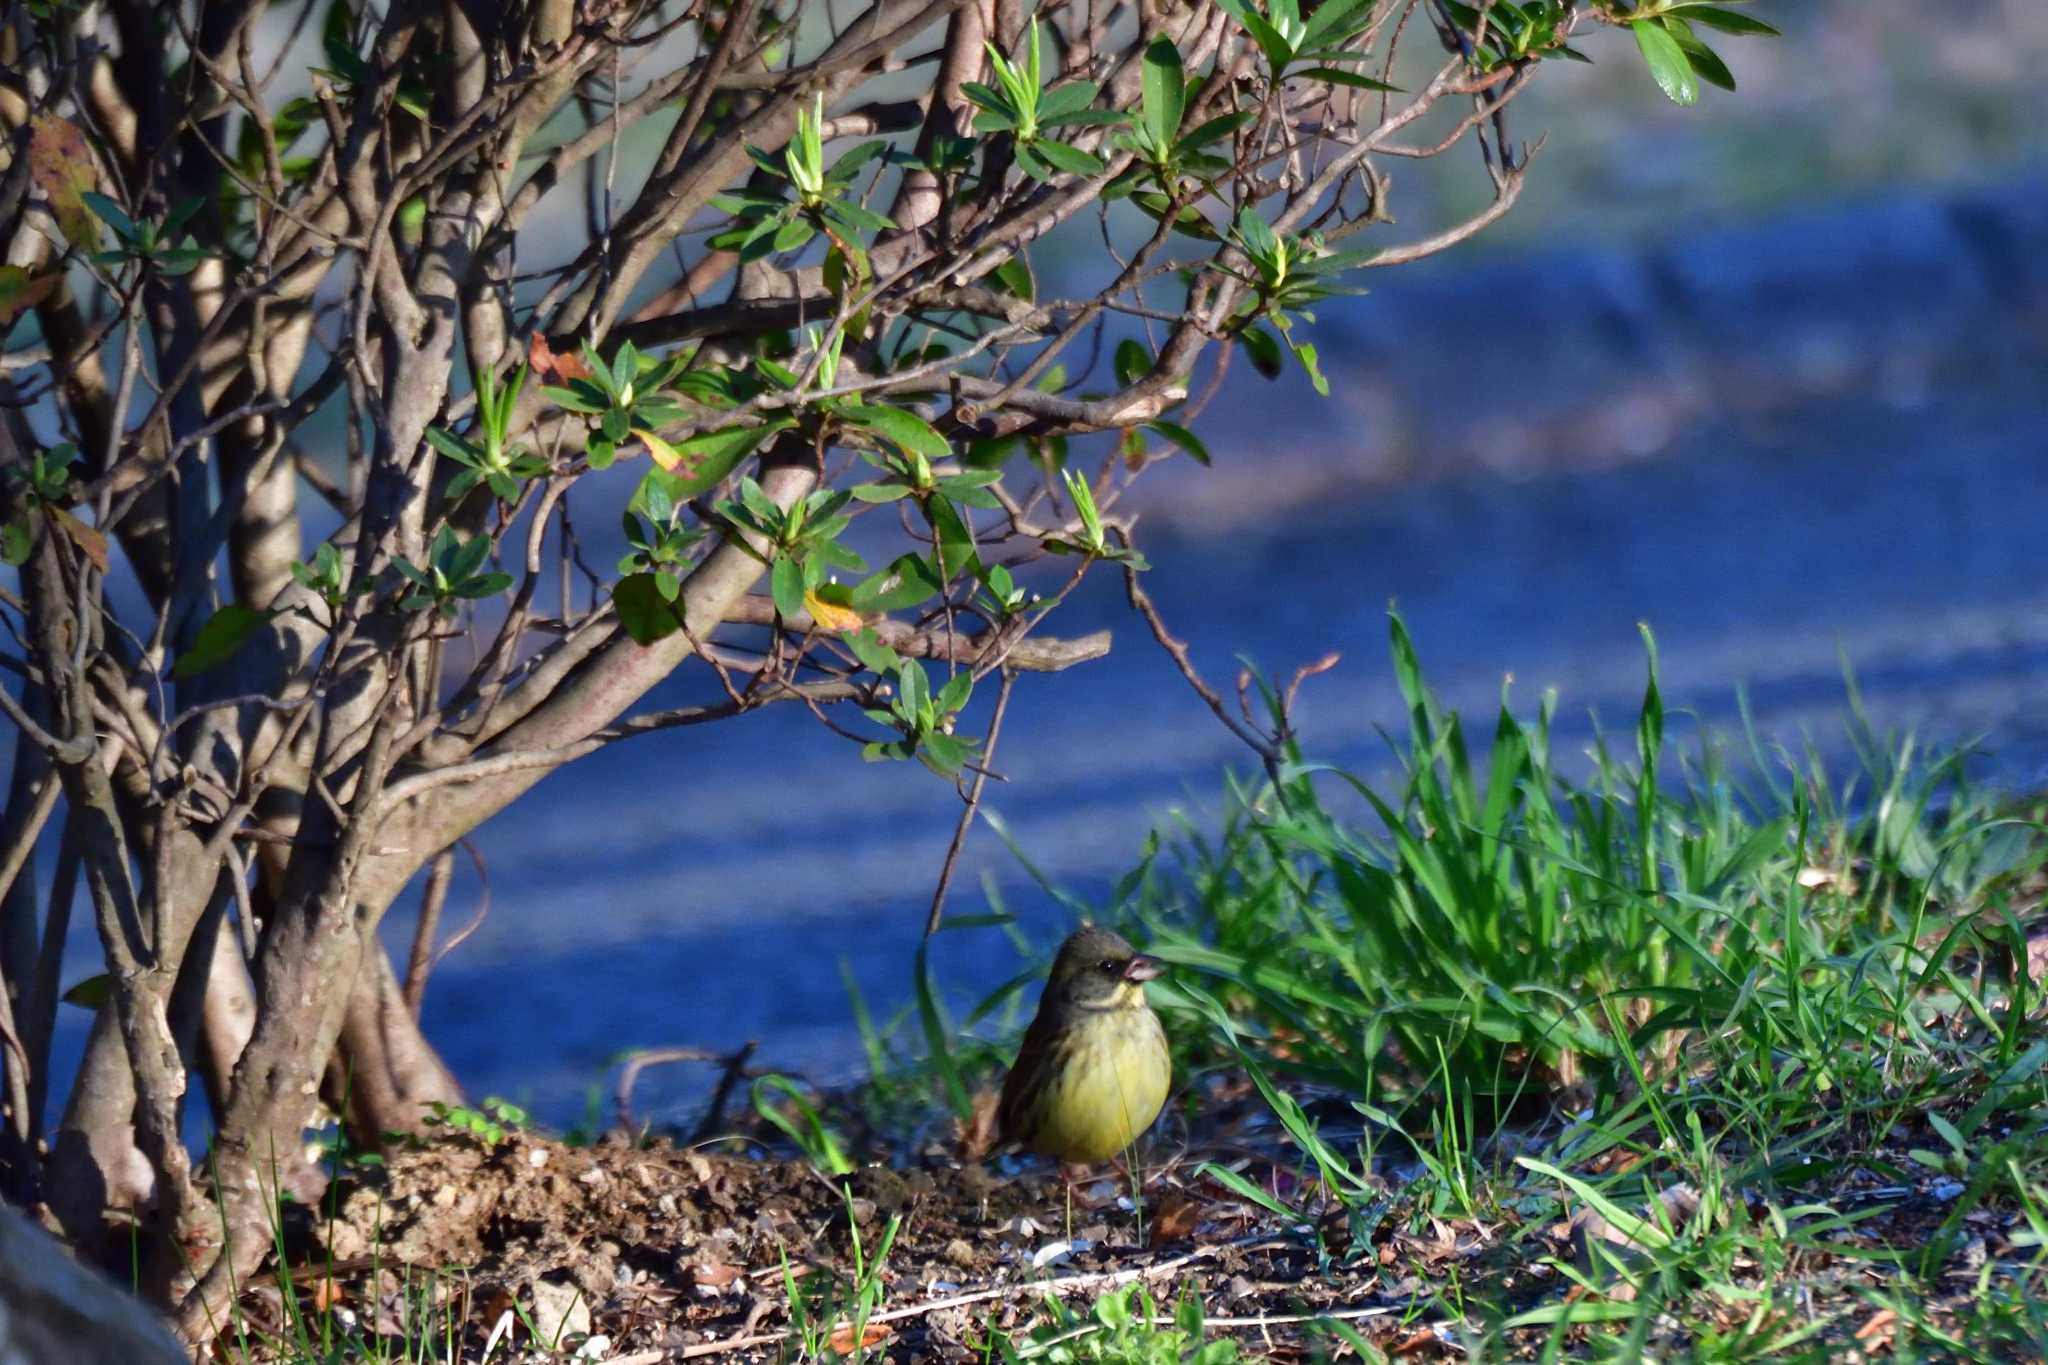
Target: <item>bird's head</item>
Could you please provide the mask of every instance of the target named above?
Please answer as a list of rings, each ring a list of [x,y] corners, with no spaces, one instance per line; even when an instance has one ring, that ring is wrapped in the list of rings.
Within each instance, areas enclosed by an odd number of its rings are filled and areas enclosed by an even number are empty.
[[[1144,1003],[1142,983],[1160,975],[1164,966],[1158,959],[1136,952],[1122,936],[1104,928],[1085,926],[1062,943],[1053,965],[1046,990],[1045,1001],[1059,1007],[1093,1009],[1139,1007]]]

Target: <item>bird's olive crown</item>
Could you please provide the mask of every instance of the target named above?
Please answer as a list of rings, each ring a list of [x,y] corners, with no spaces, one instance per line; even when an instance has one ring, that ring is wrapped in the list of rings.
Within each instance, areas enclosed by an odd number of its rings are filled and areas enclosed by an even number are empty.
[[[1058,951],[1048,982],[1047,994],[1068,1004],[1093,1005],[1107,1002],[1125,983],[1125,970],[1138,954],[1129,942],[1113,931],[1088,925],[1069,936]]]

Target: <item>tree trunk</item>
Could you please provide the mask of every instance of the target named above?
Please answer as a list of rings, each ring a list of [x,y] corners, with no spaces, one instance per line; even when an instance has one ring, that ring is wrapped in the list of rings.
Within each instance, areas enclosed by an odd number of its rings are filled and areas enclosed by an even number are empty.
[[[387,953],[374,943],[367,950],[348,1005],[336,1054],[329,1064],[323,1088],[330,1104],[343,1116],[344,1128],[352,1144],[365,1151],[377,1148],[387,1132],[419,1133],[430,1104],[461,1104],[464,1098],[456,1080],[425,1038],[404,999]]]

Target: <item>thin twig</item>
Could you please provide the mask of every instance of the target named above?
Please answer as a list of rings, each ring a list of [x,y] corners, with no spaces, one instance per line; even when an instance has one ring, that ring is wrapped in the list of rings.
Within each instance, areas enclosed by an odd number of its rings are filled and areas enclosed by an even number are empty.
[[[940,928],[945,901],[961,852],[978,810],[999,739],[1002,724],[1015,680],[1015,674],[1005,667],[1001,675],[1000,687],[983,753],[983,765],[977,770],[968,792],[965,804],[944,858],[930,906],[924,932],[927,939]]]
[[[630,1133],[637,1128],[631,1109],[631,1095],[641,1072],[652,1066],[688,1061],[720,1064],[723,1069],[706,1118],[699,1126],[699,1133],[715,1125],[737,1080],[748,1074],[747,1065],[758,1044],[750,1040],[734,1053],[723,1054],[696,1047],[682,1046],[642,1049],[629,1054],[624,1063],[615,1090],[615,1120],[617,1128]]]

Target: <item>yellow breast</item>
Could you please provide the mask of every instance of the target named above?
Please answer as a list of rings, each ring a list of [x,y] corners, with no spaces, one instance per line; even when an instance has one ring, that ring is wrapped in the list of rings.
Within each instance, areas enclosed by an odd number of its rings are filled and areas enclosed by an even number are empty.
[[[1049,1068],[1049,1083],[1033,1108],[1028,1143],[1033,1150],[1065,1162],[1096,1163],[1117,1155],[1153,1123],[1170,1088],[1171,1066],[1165,1038],[1155,1014],[1142,1006],[1092,1011],[1061,1034],[1062,1064]]]

